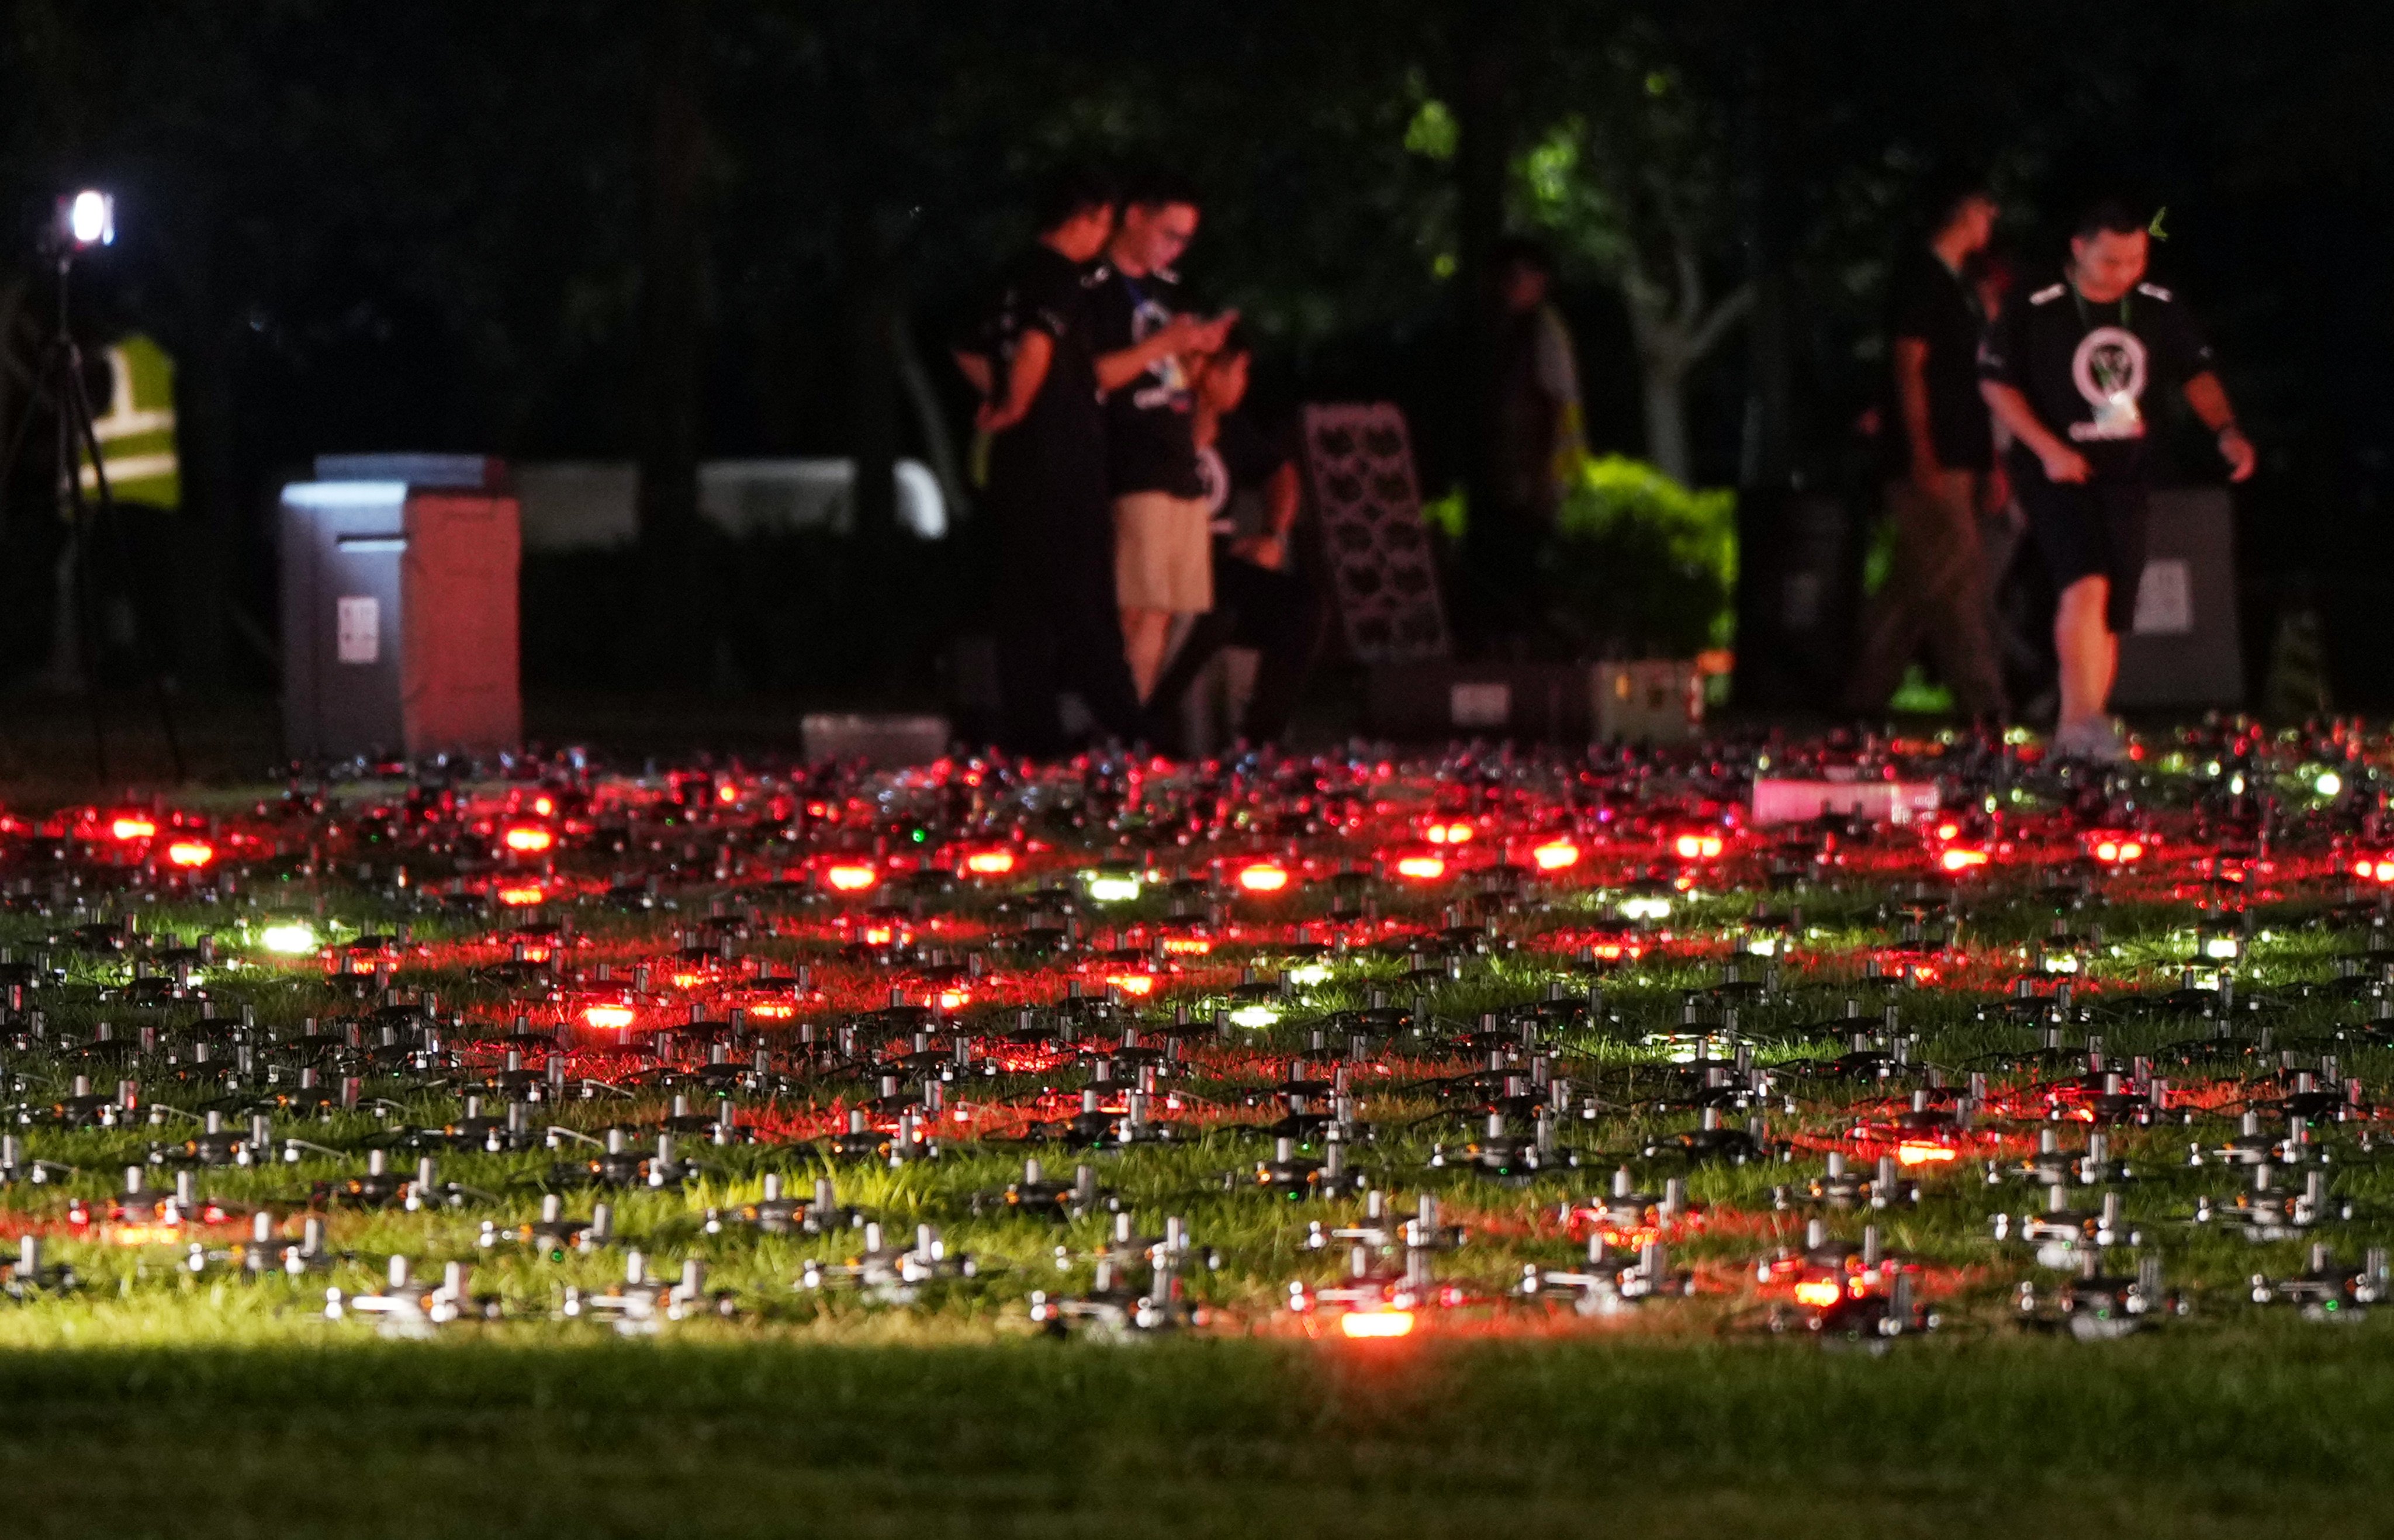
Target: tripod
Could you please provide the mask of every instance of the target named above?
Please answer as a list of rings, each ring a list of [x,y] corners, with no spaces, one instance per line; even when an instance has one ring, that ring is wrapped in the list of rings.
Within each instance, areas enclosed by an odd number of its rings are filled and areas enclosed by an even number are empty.
[[[62,242],[56,254],[57,306],[54,336],[44,345],[25,409],[0,466],[0,490],[7,487],[32,425],[46,404],[51,408],[56,430],[56,509],[67,533],[58,602],[72,612],[72,644],[79,652],[81,684],[90,721],[96,778],[104,784],[109,778],[109,762],[99,681],[99,644],[92,557],[100,537],[129,594],[138,596],[138,585],[125,547],[96,426],[82,352],[70,325],[71,274],[76,248]],[[136,664],[145,677],[178,783],[188,776],[164,675],[153,661],[148,629],[136,619],[132,638]]]

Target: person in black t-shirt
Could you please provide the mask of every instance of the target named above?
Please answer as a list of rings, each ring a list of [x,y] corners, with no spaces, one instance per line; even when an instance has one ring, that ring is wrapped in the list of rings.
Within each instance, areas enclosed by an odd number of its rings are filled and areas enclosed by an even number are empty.
[[[1973,183],[1939,203],[1940,225],[1928,242],[1899,260],[1890,286],[1887,499],[1896,535],[1893,569],[1873,602],[1847,704],[1869,715],[1884,710],[1923,638],[1932,641],[1940,669],[1961,709],[1974,717],[1999,718],[2005,710],[2001,676],[1992,638],[1992,603],[1978,520],[1992,494],[1993,440],[1988,409],[1978,389],[1976,363],[1984,320],[1964,269],[1988,244],[1998,212],[1995,201]]]
[[[1123,645],[1138,695],[1147,700],[1162,669],[1174,615],[1207,612],[1213,601],[1206,520],[1190,426],[1192,409],[1187,361],[1219,348],[1235,312],[1206,321],[1181,312],[1174,264],[1194,237],[1201,213],[1193,194],[1174,179],[1156,178],[1133,185],[1124,201],[1122,220],[1107,248],[1109,272],[1092,292],[1098,335],[1096,377],[1105,394]]]
[[[1252,744],[1279,743],[1283,739],[1321,640],[1327,612],[1295,559],[1294,533],[1301,501],[1296,467],[1290,454],[1239,410],[1248,386],[1251,349],[1234,330],[1219,349],[1194,362],[1191,428],[1212,531],[1216,603],[1195,624],[1159,680],[1150,705],[1162,731],[1173,726],[1172,713],[1207,664],[1226,645],[1245,645],[1260,651],[1255,688],[1239,731]]]
[[[2116,202],[2105,202],[2079,220],[2064,280],[2011,305],[1981,350],[1981,388],[1987,402],[2015,440],[2009,456],[2019,497],[2059,593],[2054,636],[2059,661],[2060,710],[2053,744],[2056,755],[2114,761],[2126,748],[2106,711],[2118,660],[2116,634],[2130,625],[2145,561],[2149,473],[2147,404],[2157,380],[2169,379],[2211,432],[2234,480],[2246,480],[2256,467],[2256,451],[2237,428],[2227,395],[2212,368],[2212,352],[2189,313],[2167,289],[2143,281],[2151,241],[2147,222]]]
[[[1110,189],[1085,175],[1067,175],[1042,200],[1037,242],[1008,270],[992,305],[955,350],[957,364],[984,397],[976,424],[990,439],[984,506],[997,541],[997,659],[1006,746],[1019,753],[1049,756],[1067,748],[1057,699],[1059,683],[1076,689],[1100,726],[1126,742],[1141,737],[1144,720],[1123,655],[1114,586],[1113,538],[1105,455],[1105,429],[1097,375],[1089,265],[1112,234],[1114,209]]]

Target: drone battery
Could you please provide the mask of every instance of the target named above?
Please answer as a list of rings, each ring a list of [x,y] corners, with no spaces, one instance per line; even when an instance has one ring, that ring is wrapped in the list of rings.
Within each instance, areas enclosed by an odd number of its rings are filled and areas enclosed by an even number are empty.
[[[434,487],[396,480],[318,480],[286,486],[281,507],[284,721],[287,750],[301,758],[492,752],[514,748],[520,738],[518,590],[520,548],[518,502],[483,487]]]

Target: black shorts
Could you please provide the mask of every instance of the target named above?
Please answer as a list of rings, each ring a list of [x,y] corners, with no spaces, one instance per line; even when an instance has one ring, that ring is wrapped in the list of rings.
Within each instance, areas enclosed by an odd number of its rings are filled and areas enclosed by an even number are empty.
[[[2107,625],[2116,634],[2130,630],[2147,555],[2149,489],[2141,480],[2097,479],[2082,484],[2056,484],[2034,472],[2014,474],[2016,494],[2058,593],[2085,576],[2108,577]]]

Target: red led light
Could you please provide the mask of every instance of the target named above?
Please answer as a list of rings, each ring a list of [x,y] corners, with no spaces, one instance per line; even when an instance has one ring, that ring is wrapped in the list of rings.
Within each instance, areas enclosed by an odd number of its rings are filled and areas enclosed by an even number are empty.
[[[178,840],[169,845],[166,857],[171,864],[187,869],[195,869],[205,866],[215,861],[217,852],[210,843],[201,840]]]
[[[2110,864],[2128,864],[2141,860],[2148,851],[2142,839],[2130,836],[2108,832],[2088,836],[2088,851],[2096,860]]]
[[[1119,989],[1126,995],[1143,997],[1150,995],[1155,988],[1156,979],[1152,974],[1125,972],[1107,975],[1106,982]]]
[[[1843,1295],[1843,1287],[1837,1280],[1822,1278],[1799,1281],[1795,1287],[1794,1293],[1797,1303],[1815,1309],[1826,1309],[1837,1305]]]
[[[1985,849],[1954,846],[1943,851],[1940,857],[1940,864],[1945,872],[1953,873],[1985,866],[1991,858]]]
[[[1930,1141],[1915,1140],[1903,1140],[1899,1143],[1896,1152],[1899,1163],[1905,1167],[1953,1162],[1957,1158],[1957,1152],[1950,1147]]]
[[[728,783],[718,788],[717,798],[720,803],[727,805],[736,802],[738,796],[738,788],[734,784]]]
[[[836,891],[850,893],[864,891],[875,886],[879,879],[879,874],[872,865],[857,862],[842,862],[826,867],[824,875],[827,883]]]
[[[1445,859],[1437,855],[1418,854],[1400,857],[1395,863],[1397,874],[1404,879],[1420,882],[1433,882],[1444,877],[1447,868]]]
[[[1204,955],[1210,954],[1212,943],[1207,938],[1190,936],[1167,936],[1160,942],[1164,951],[1168,955]]]
[[[1677,856],[1684,860],[1707,860],[1718,858],[1726,846],[1719,833],[1704,831],[1680,834],[1674,841],[1674,849]]]
[[[110,824],[111,836],[118,841],[132,842],[151,838],[157,832],[156,824],[151,819],[138,815],[118,816]]]
[[[1291,875],[1285,868],[1270,862],[1256,862],[1241,869],[1237,878],[1240,887],[1250,893],[1264,894],[1281,892],[1289,886]]]
[[[967,871],[977,875],[991,876],[1006,875],[1013,872],[1017,864],[1016,856],[1011,850],[1002,849],[974,851],[967,856],[965,863]]]
[[[508,849],[520,853],[538,853],[551,850],[555,842],[554,833],[546,827],[535,825],[518,825],[507,828],[503,836],[503,842]]]
[[[545,818],[552,815],[555,810],[555,803],[551,797],[545,795],[534,797],[532,805],[535,814]]]
[[[1564,839],[1557,839],[1537,846],[1532,852],[1534,863],[1541,871],[1563,871],[1574,865],[1581,860],[1582,852],[1574,843]]]
[[[1476,829],[1470,823],[1458,822],[1431,823],[1425,830],[1425,837],[1432,844],[1456,845],[1469,842],[1476,836]]]
[[[542,888],[534,885],[502,887],[495,894],[502,904],[512,907],[536,906],[545,902],[546,895]]]
[[[630,1028],[636,1020],[636,1012],[630,1006],[616,1004],[598,1004],[586,1007],[582,1014],[585,1023],[591,1028],[601,1030],[621,1030]]]
[[[2383,857],[2365,857],[2355,862],[2353,869],[2355,876],[2383,884],[2394,885],[2394,858]]]

